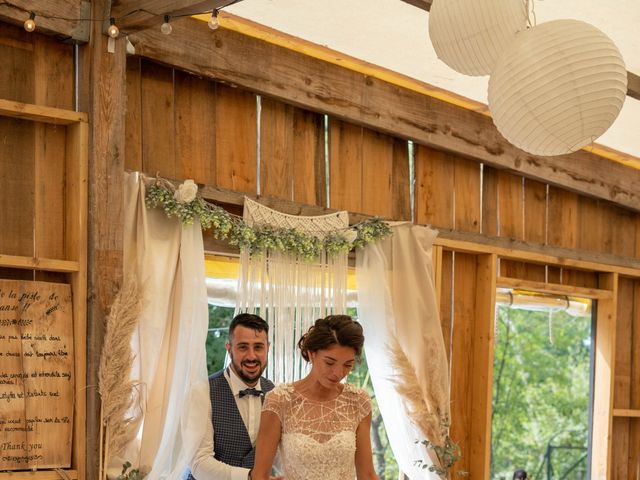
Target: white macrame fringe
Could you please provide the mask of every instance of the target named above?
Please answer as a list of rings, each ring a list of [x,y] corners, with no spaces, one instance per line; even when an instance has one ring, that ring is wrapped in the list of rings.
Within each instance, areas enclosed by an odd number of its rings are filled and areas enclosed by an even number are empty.
[[[291,382],[301,378],[307,373],[307,366],[297,348],[297,341],[317,319],[330,314],[340,314],[346,312],[346,298],[348,254],[344,253],[328,258],[323,251],[320,260],[312,263],[280,252],[272,251],[252,255],[246,250],[242,250],[240,258],[240,268],[236,313],[244,312],[257,313],[269,323],[270,354],[266,374],[269,379],[276,383]],[[294,216],[281,213],[245,198],[244,219],[250,226],[269,225],[276,227],[296,228],[320,237],[329,232],[348,228],[348,212],[312,217]]]

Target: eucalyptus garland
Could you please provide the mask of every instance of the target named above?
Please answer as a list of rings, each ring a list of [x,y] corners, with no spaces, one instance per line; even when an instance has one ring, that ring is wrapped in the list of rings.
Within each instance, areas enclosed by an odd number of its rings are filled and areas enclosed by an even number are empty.
[[[184,224],[192,224],[198,217],[203,230],[211,230],[216,239],[226,240],[232,245],[242,248],[248,248],[251,253],[256,253],[272,250],[290,254],[306,260],[313,260],[319,257],[323,249],[329,257],[347,252],[354,248],[360,248],[370,243],[384,238],[391,234],[390,228],[382,219],[375,217],[364,221],[344,230],[338,230],[320,238],[293,228],[279,228],[267,226],[250,227],[239,217],[231,214],[219,206],[207,202],[196,195],[197,187],[192,181],[188,180],[174,192],[171,187],[158,181],[147,187],[146,202],[147,208],[162,208],[168,217],[176,217]],[[351,241],[353,234],[355,230],[355,239]]]

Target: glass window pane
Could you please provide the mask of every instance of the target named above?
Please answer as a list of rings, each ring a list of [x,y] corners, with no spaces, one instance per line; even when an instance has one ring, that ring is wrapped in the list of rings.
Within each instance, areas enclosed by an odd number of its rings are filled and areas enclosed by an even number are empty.
[[[589,421],[590,405],[592,332],[591,301],[516,292],[521,298],[515,298],[513,292],[509,292],[508,301],[497,306],[496,313],[493,383],[491,466],[491,478],[511,480],[516,469],[526,470],[530,478],[575,480],[586,479],[588,474],[587,457],[590,428]],[[504,298],[504,292],[499,292],[497,299]]]

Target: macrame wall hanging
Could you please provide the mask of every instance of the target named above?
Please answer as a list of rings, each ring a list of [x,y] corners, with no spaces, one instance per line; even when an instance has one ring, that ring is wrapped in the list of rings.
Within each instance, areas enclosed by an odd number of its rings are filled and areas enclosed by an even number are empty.
[[[254,253],[248,248],[241,248],[239,285],[236,313],[245,312],[258,314],[269,323],[269,340],[271,344],[266,376],[277,384],[300,379],[306,372],[306,363],[301,357],[297,348],[297,341],[316,319],[331,314],[345,313],[348,252],[328,255],[323,249],[317,259],[309,260],[274,248]],[[308,235],[323,239],[326,235],[340,233],[348,241],[354,241],[355,232],[349,229],[348,213],[343,211],[319,216],[295,216],[276,211],[245,197],[243,221],[251,227],[269,227],[277,229],[295,229]]]

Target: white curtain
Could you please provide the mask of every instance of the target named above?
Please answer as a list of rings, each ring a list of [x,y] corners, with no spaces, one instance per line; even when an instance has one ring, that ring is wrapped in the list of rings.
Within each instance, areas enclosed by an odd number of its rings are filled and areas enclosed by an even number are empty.
[[[124,278],[135,277],[143,291],[143,305],[139,324],[132,340],[132,346],[135,356],[131,379],[140,384],[141,408],[144,416],[142,425],[134,442],[130,444],[121,459],[111,459],[108,472],[118,474],[123,461],[130,461],[134,466],[148,471],[147,480],[178,479],[195,452],[204,434],[209,401],[205,346],[208,324],[208,313],[204,266],[204,253],[201,229],[197,220],[191,226],[183,226],[176,218],[168,218],[161,209],[146,209],[144,178],[138,173],[125,174]]]
[[[381,242],[374,242],[357,252],[356,269],[359,317],[365,330],[365,352],[378,405],[383,418],[390,444],[400,468],[411,480],[422,479],[440,480],[437,475],[415,464],[419,460],[428,465],[433,465],[425,448],[415,441],[426,438],[409,419],[404,409],[397,407],[402,404],[402,399],[395,390],[393,380],[395,373],[388,348],[390,336],[395,336],[415,370],[425,398],[431,393],[430,389],[437,391],[439,396],[445,395],[443,410],[448,413],[449,382],[446,355],[437,306],[434,284],[431,253],[433,241],[438,232],[428,227],[417,226],[407,223],[392,224],[392,235]]]

